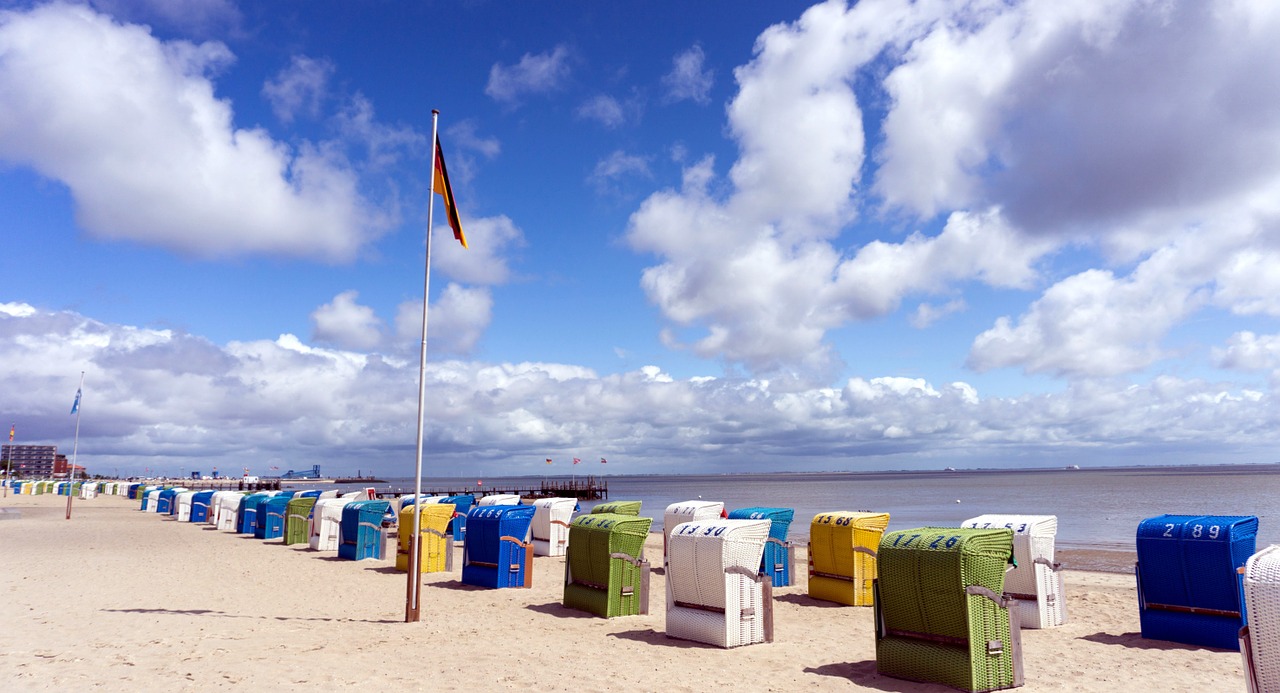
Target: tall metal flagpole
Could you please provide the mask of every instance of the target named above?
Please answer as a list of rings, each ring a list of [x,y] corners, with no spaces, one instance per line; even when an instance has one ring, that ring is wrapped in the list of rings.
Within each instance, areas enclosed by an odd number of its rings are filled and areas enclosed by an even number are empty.
[[[77,458],[78,448],[78,435],[80,424],[80,406],[84,381],[85,373],[82,370],[80,383],[75,402],[76,424],[72,459],[68,475],[68,497],[66,511],[66,520],[71,519],[72,500],[74,484],[74,476]]]
[[[425,410],[425,374],[427,347],[429,296],[433,216],[437,159],[439,110],[432,109],[432,120],[430,189],[428,207],[421,338],[416,446],[413,527],[410,544],[405,623],[420,621],[421,551],[421,498]]]

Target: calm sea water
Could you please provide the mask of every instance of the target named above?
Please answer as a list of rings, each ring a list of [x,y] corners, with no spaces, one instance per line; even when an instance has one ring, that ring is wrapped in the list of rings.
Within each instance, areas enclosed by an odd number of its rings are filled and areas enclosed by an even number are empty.
[[[752,506],[792,507],[797,511],[791,529],[792,540],[807,540],[810,519],[819,512],[841,510],[867,510],[891,513],[890,531],[926,525],[954,526],[970,518],[985,513],[1057,515],[1059,524],[1057,544],[1066,548],[1104,548],[1133,550],[1136,527],[1142,519],[1162,514],[1255,515],[1259,517],[1258,547],[1280,542],[1280,465],[1265,466],[978,472],[745,474],[706,476],[606,476],[610,500],[643,500],[642,515],[654,518],[653,531],[661,531],[663,512],[670,503],[696,499],[723,501],[728,509]],[[544,477],[485,478],[484,488],[537,487]],[[475,488],[476,479],[431,479],[424,479],[424,490],[447,488]],[[379,485],[385,489],[412,489],[413,480],[396,478]],[[595,502],[583,502],[587,511]]]

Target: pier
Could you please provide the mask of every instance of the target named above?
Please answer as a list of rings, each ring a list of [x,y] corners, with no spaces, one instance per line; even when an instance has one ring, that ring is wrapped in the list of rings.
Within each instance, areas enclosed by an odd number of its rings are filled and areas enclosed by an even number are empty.
[[[588,476],[581,479],[549,481],[545,480],[534,486],[483,486],[456,488],[423,488],[422,494],[432,496],[474,495],[478,497],[499,494],[509,494],[518,495],[524,498],[574,498],[580,500],[600,500],[608,498],[608,490],[607,481]],[[379,492],[379,497],[391,497],[413,493],[413,488],[398,488]]]

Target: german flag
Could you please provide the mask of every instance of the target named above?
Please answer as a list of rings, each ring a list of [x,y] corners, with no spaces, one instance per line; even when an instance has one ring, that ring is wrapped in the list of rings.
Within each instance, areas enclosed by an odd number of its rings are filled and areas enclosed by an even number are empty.
[[[448,219],[449,226],[453,229],[455,237],[464,248],[468,247],[457,210],[454,196],[452,192],[441,147],[437,136],[435,149],[436,153],[434,180],[433,187],[436,193],[442,195],[444,202],[444,206]]]

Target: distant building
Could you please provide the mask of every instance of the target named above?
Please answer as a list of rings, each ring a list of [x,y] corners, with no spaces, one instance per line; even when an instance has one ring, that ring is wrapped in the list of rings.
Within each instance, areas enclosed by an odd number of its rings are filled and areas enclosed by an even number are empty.
[[[66,474],[66,464],[65,455],[58,455],[56,446],[3,444],[0,448],[0,468],[7,470],[11,469],[14,478],[50,478],[56,473]],[[60,457],[63,463],[60,471],[56,468]]]

